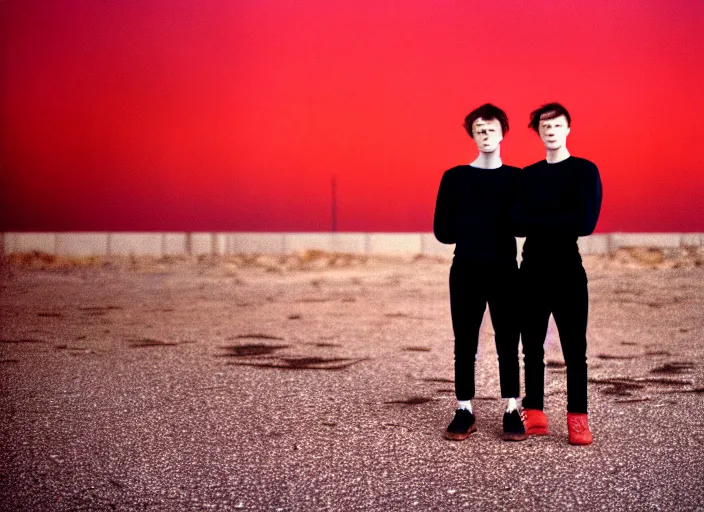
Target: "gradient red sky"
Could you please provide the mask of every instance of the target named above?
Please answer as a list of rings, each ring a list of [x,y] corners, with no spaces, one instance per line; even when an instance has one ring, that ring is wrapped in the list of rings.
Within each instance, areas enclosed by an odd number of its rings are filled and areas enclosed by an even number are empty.
[[[430,231],[437,187],[444,169],[473,160],[476,148],[460,126],[465,113],[482,103],[492,101],[508,111],[512,127],[501,147],[505,163],[523,166],[545,157],[540,139],[526,128],[529,112],[542,103],[560,100],[573,114],[569,151],[594,161],[601,171],[605,196],[598,231],[704,231],[704,161],[700,127],[704,114],[701,86],[704,82],[704,1],[601,0],[469,2],[463,1],[306,0],[119,0],[6,0],[0,3],[0,230],[325,231],[331,229],[330,180],[337,174],[339,231]]]

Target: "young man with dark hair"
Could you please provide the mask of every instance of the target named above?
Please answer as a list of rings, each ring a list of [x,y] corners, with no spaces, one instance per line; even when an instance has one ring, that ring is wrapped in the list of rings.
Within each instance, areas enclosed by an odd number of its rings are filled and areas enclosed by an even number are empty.
[[[520,332],[515,304],[518,274],[516,259],[516,244],[510,223],[517,176],[521,169],[502,164],[500,153],[500,143],[509,128],[506,112],[490,104],[485,104],[468,114],[465,119],[464,128],[477,145],[478,155],[471,164],[453,167],[444,173],[438,192],[434,218],[434,233],[439,242],[456,245],[449,278],[451,315],[455,339],[454,345],[455,365],[455,390],[458,403],[454,418],[446,429],[445,437],[452,440],[464,440],[476,429],[471,400],[475,395],[475,366],[480,326],[488,303],[494,329],[499,365],[501,396],[509,400],[503,418],[504,440],[522,440],[527,437],[515,402],[520,393],[519,378],[518,348]]]
[[[589,235],[594,231],[601,207],[602,189],[599,172],[595,164],[585,159],[571,156],[565,143],[570,130],[571,118],[567,110],[559,103],[549,103],[531,112],[529,127],[537,132],[546,148],[546,159],[524,168],[520,176],[514,220],[518,236],[526,236],[520,272],[521,278],[521,329],[525,369],[525,397],[522,402],[522,416],[527,434],[548,434],[547,419],[543,412],[544,390],[544,346],[550,314],[553,315],[558,330],[567,373],[567,420],[570,444],[585,445],[592,443],[592,435],[588,425],[586,339],[588,308],[587,280],[577,243],[578,237]]]

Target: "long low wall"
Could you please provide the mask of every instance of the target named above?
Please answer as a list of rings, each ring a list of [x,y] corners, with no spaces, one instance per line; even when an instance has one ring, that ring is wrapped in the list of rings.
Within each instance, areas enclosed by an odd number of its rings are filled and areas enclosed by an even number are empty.
[[[241,253],[283,254],[310,249],[317,249],[326,251],[372,255],[417,255],[451,257],[455,245],[440,244],[431,233],[249,233],[245,232],[227,233],[115,233],[97,232],[29,233],[8,232],[0,234],[0,253],[8,254],[36,251],[62,256],[130,256],[223,255]],[[611,233],[594,235],[579,239],[578,243],[582,254],[608,254],[621,247],[644,246],[668,249],[683,247],[704,247],[704,233]],[[518,238],[519,253],[525,239]]]

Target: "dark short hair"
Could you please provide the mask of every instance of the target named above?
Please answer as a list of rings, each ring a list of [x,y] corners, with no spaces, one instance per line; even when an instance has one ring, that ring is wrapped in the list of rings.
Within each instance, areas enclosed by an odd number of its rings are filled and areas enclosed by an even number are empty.
[[[539,133],[539,124],[541,120],[552,119],[561,116],[565,116],[569,128],[571,121],[571,116],[565,107],[559,103],[554,102],[552,103],[544,104],[530,114],[530,122],[528,127],[532,129],[537,133]]]
[[[465,118],[464,123],[464,127],[468,134],[473,138],[472,127],[474,121],[480,118],[487,120],[495,119],[500,123],[502,130],[502,135],[505,135],[509,130],[509,124],[507,115],[503,110],[489,103],[486,103],[469,113]]]

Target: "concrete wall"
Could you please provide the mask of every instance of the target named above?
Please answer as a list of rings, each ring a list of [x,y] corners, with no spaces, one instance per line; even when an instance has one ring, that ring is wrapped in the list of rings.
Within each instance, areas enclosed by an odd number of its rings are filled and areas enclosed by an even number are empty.
[[[431,233],[189,233],[25,233],[9,232],[0,234],[0,255],[35,251],[65,256],[117,256],[140,255],[161,256],[192,255],[222,255],[243,253],[283,254],[306,250],[320,250],[336,252],[375,255],[409,255],[416,254],[451,258],[455,246],[440,244]],[[704,247],[704,233],[613,233],[595,235],[578,239],[581,254],[606,254],[622,247],[644,246],[671,249],[682,247]],[[519,238],[517,242],[519,255],[524,239]]]

